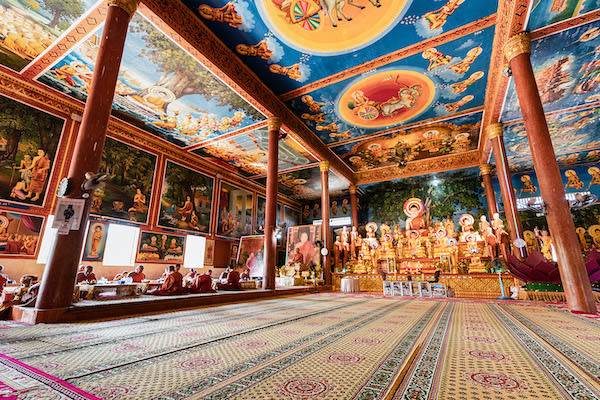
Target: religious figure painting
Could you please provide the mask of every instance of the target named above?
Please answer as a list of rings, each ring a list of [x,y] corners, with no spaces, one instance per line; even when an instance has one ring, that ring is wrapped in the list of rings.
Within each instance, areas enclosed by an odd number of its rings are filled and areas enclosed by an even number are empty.
[[[216,234],[221,236],[237,238],[252,234],[252,221],[253,193],[224,182],[222,182],[220,187],[219,200],[219,209],[217,229]]]
[[[43,217],[4,211],[0,211],[0,255],[13,255],[34,257],[37,250],[41,231],[44,221]]]
[[[66,1],[48,0],[1,0],[0,5],[0,64],[19,72],[34,59],[52,45],[61,34],[70,27],[72,23],[92,7],[96,0],[70,0]]]
[[[118,78],[113,105],[114,109],[125,113],[143,123],[148,131],[179,146],[187,146],[243,128],[265,119],[263,115],[215,76],[177,44],[138,13],[134,15],[130,24]],[[38,78],[39,81],[71,96],[83,101],[87,98],[99,46],[102,29],[101,25],[96,32],[55,63],[45,74]]]
[[[154,179],[157,157],[142,150],[111,138],[107,137],[103,151],[101,165],[99,170],[100,174],[106,174],[108,178],[104,187],[100,188],[93,193],[90,212],[97,215],[143,223],[147,222]]]
[[[240,238],[239,251],[238,251],[236,263],[240,265],[242,269],[249,269],[249,273],[252,278],[258,277],[262,278],[264,274],[265,263],[264,254],[264,235],[258,236],[244,236]]]
[[[87,237],[82,259],[84,261],[100,261],[103,259],[109,224],[90,220]]]
[[[278,179],[280,192],[298,199],[312,199],[321,196],[321,173],[318,166],[305,169],[282,173],[280,174]],[[328,174],[329,184],[329,192],[331,196],[335,196],[341,194],[343,190],[348,187],[348,182],[338,176],[337,174],[330,170]]]
[[[303,257],[303,263],[307,264],[311,261],[320,266],[320,249],[317,243],[322,241],[321,225],[303,225],[301,226],[295,226],[288,228],[287,244],[286,249],[286,264],[292,261],[296,253],[296,249],[298,248]]]
[[[263,197],[259,195],[257,197],[257,208],[256,221],[255,226],[257,230],[264,229],[265,223],[266,202],[266,198]]]
[[[215,241],[212,239],[206,239],[205,255],[204,264],[206,266],[210,266],[214,265],[214,259]]]
[[[300,224],[300,211],[296,209],[288,207],[289,206],[284,206],[284,221],[286,224],[288,228],[292,226],[295,226]]]
[[[136,262],[179,263],[183,262],[185,238],[185,236],[181,236],[154,232],[141,232],[140,239]]]
[[[576,16],[581,15],[600,8],[600,0],[537,0],[532,2],[528,21],[527,30],[531,32],[547,25],[553,24]]]
[[[8,201],[40,206],[44,203],[45,195],[64,125],[64,120],[41,111],[6,97],[0,96],[0,198]]]
[[[276,208],[276,224],[279,225],[283,224],[284,220],[283,212],[283,208],[282,204],[278,202]]]
[[[174,163],[167,160],[162,191],[160,208],[159,225],[172,228],[205,233],[209,233],[213,191],[213,178]]]

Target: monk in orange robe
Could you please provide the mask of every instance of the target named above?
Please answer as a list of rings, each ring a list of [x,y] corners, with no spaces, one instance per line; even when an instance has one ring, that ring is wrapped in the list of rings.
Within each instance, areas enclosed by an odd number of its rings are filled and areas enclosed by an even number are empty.
[[[161,289],[150,292],[147,294],[156,295],[168,295],[183,294],[183,277],[180,273],[175,270],[175,266],[169,266],[168,268],[169,274],[163,283]]]
[[[86,267],[84,272],[78,272],[76,282],[78,283],[86,281],[89,283],[95,283],[97,279],[96,278],[95,274],[93,272],[93,267],[90,265],[86,266]]]
[[[193,293],[213,293],[216,291],[212,287],[212,270],[209,269],[205,274],[197,275],[192,284],[190,290]]]
[[[236,268],[234,268],[229,272],[226,283],[219,283],[218,285],[218,289],[221,290],[242,290],[242,288],[240,282],[240,275]]]
[[[132,278],[132,282],[135,283],[141,283],[145,278],[145,274],[143,273],[144,267],[143,265],[139,265],[136,269],[128,274],[128,277]]]
[[[6,275],[2,273],[4,266],[0,265],[0,294],[1,294],[4,287],[8,281],[8,279]]]

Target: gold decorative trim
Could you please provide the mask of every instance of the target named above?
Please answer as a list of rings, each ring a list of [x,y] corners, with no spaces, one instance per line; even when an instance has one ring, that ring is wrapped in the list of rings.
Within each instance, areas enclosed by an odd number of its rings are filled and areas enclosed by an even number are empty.
[[[531,54],[531,40],[529,32],[523,32],[513,36],[509,38],[504,46],[504,53],[506,58],[509,62],[515,57],[519,55],[524,53]]]
[[[350,185],[349,188],[349,193],[352,194],[356,194],[357,192],[357,186],[355,185]]]
[[[140,1],[141,0],[107,0],[108,6],[113,6],[118,7],[122,9],[131,17],[134,15],[139,5]]]
[[[494,123],[489,125],[488,125],[485,130],[488,139],[490,140],[497,137],[503,137],[503,125],[500,123]]]
[[[492,171],[492,167],[491,164],[484,164],[480,165],[480,171],[481,175],[490,175]]]
[[[319,163],[319,167],[321,172],[327,172],[329,171],[329,167],[330,165],[329,161],[320,161]]]
[[[267,119],[267,124],[269,133],[270,132],[275,131],[279,131],[281,127],[282,123],[281,119],[278,117],[272,116]]]

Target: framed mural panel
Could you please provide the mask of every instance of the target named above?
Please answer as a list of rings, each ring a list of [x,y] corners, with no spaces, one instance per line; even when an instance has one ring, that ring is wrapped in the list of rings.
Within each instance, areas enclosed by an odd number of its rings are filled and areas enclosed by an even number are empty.
[[[258,235],[254,236],[245,236],[240,239],[239,249],[236,262],[238,264],[242,264],[244,268],[250,268],[250,277],[263,277],[265,265],[264,252],[264,235]]]
[[[264,230],[265,223],[266,213],[266,198],[263,197],[259,195],[257,197],[257,211],[255,229],[259,230],[259,227],[263,227]]]
[[[283,224],[284,220],[283,213],[283,208],[282,204],[278,202],[277,204],[276,217],[276,224],[279,225]]]
[[[284,221],[287,225],[288,228],[292,226],[295,226],[300,224],[300,211],[296,209],[291,208],[287,206],[284,206]]]
[[[300,249],[300,252],[303,256],[305,264],[311,260],[318,265],[320,264],[320,255],[318,247],[315,242],[319,241],[322,242],[321,236],[322,236],[320,225],[302,225],[288,228],[287,244],[286,249],[286,263],[293,259],[296,249]]]
[[[34,257],[36,253],[40,240],[40,233],[44,223],[44,217],[4,211],[0,211],[0,255],[23,256]]]
[[[44,203],[48,184],[54,164],[64,125],[64,120],[62,119],[6,97],[0,96],[0,198],[7,201],[40,206]]]
[[[95,191],[92,197],[91,213],[107,217],[143,223],[147,223],[156,166],[157,156],[114,139],[107,137],[103,151],[101,165],[99,170],[100,174],[106,174],[108,178],[104,187]]]
[[[84,248],[84,252],[82,258],[83,261],[101,261],[103,258],[106,242],[109,224],[95,221],[90,221],[89,224],[85,247]]]
[[[182,263],[184,254],[185,236],[174,235],[154,232],[141,232],[136,262],[178,263]]]
[[[235,238],[252,234],[252,223],[253,193],[221,181],[219,196],[219,209],[217,230],[216,234],[220,236]]]
[[[208,233],[210,228],[211,211],[214,182],[213,178],[182,166],[171,161],[167,161],[163,183],[159,219],[159,225],[166,227],[198,232]]]

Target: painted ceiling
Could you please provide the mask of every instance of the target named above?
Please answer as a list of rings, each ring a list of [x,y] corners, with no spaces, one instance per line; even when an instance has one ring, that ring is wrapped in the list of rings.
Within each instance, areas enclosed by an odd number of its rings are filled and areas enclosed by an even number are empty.
[[[278,176],[279,192],[296,199],[312,199],[321,197],[321,174],[319,166],[282,173]],[[348,182],[330,170],[328,175],[329,185],[329,192],[330,196],[335,196],[345,194],[349,186]],[[266,186],[266,178],[262,177],[255,180],[260,183]]]

